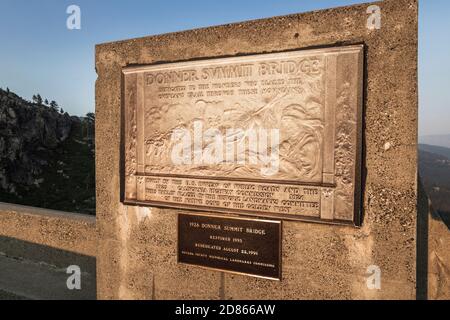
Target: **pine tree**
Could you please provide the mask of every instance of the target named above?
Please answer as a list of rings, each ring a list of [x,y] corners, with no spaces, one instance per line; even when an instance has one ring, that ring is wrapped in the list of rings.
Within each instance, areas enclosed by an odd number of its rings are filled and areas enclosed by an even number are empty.
[[[38,94],[36,96],[36,102],[38,105],[42,105],[42,103],[43,101],[41,96],[42,95]]]
[[[58,111],[58,105],[56,101],[52,100],[50,103],[50,106],[53,110]]]
[[[91,122],[95,122],[95,113],[90,112],[86,114],[86,118]]]

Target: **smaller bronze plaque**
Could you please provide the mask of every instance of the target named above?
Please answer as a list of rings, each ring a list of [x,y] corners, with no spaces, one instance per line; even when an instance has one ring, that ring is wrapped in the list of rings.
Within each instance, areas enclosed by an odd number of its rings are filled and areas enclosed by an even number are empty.
[[[178,262],[216,270],[248,275],[268,279],[281,280],[281,221],[205,215],[189,214],[178,214]]]

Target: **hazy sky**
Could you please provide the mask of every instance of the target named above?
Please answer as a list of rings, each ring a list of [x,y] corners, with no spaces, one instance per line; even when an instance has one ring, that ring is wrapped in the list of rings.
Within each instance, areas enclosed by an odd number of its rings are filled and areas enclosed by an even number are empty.
[[[94,109],[94,84],[96,77],[94,66],[94,44],[226,23],[366,2],[347,0],[219,0],[130,0],[126,1],[110,0],[0,0],[0,87],[9,88],[29,100],[34,93],[39,93],[45,98],[57,101],[65,110],[72,114],[82,115]],[[450,133],[450,63],[444,63],[450,56],[450,0],[422,0],[420,10],[420,65],[419,69],[420,91],[420,134],[439,134]],[[73,3],[81,7],[82,29],[69,31],[66,27],[66,8]]]

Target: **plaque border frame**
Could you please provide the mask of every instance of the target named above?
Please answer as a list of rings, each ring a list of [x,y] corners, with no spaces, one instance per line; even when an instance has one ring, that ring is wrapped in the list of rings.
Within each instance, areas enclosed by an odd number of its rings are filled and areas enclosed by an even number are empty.
[[[153,207],[166,209],[187,210],[193,214],[207,213],[212,211],[220,215],[227,214],[264,219],[278,219],[286,221],[314,223],[328,225],[362,227],[363,219],[363,202],[364,187],[362,170],[365,166],[363,154],[365,146],[364,142],[363,129],[365,125],[365,109],[367,81],[367,47],[365,42],[355,42],[351,43],[334,44],[267,52],[256,52],[239,55],[206,57],[183,60],[166,61],[140,65],[132,64],[121,67],[120,98],[120,157],[119,162],[120,172],[119,181],[120,185],[119,198],[124,205],[133,206]],[[347,48],[362,48],[362,59],[360,63],[361,71],[358,75],[359,80],[356,98],[357,102],[356,109],[357,110],[355,159],[354,200],[353,220],[336,219],[328,220],[318,217],[290,214],[259,212],[249,212],[244,209],[216,208],[215,207],[153,201],[127,200],[125,194],[125,126],[126,122],[125,114],[126,108],[125,97],[125,74],[131,70],[138,70],[148,67],[161,66],[178,63],[200,62],[217,59],[246,57],[271,54],[322,50],[327,49],[338,51]],[[335,186],[325,183],[305,183],[288,180],[283,181],[266,179],[265,182],[273,184],[284,184],[283,182],[297,185],[322,187]],[[196,179],[224,180],[242,182],[263,182],[256,179],[195,176],[190,175],[189,178]],[[160,174],[165,177],[180,178],[186,177],[179,174]],[[159,174],[149,174],[148,176],[156,176]]]

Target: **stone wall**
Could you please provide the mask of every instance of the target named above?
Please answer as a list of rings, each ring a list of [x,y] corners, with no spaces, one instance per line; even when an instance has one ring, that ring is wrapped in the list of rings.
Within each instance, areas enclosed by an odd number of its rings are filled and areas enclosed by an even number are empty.
[[[96,257],[97,242],[96,225],[95,217],[86,215],[37,208],[17,205],[0,203],[0,237],[6,237],[52,248],[71,252],[87,256]],[[2,251],[7,250],[1,247]]]
[[[96,86],[97,223],[100,241],[97,259],[97,289],[99,299],[353,299],[416,299],[417,145],[417,32],[418,6],[416,0],[389,0],[375,4],[381,8],[382,21],[381,30],[367,28],[367,4],[227,25],[98,45],[96,49],[96,68],[98,75]],[[177,234],[176,219],[179,210],[125,206],[120,202],[121,128],[121,90],[122,68],[127,66],[249,54],[266,53],[325,46],[338,46],[352,44],[365,44],[363,186],[363,216],[361,228],[293,222],[285,222],[283,233],[283,281],[277,282],[212,271],[177,264],[176,257]],[[380,266],[382,273],[382,290],[369,290],[366,284],[367,268],[372,265]]]
[[[430,204],[428,212],[429,216],[428,233],[429,237],[427,242],[428,246],[428,255],[427,260],[428,264],[427,273],[427,298],[433,300],[450,300],[450,233],[450,232],[439,213],[433,210],[432,206]]]
[[[66,300],[95,299],[96,295],[96,250],[97,238],[95,217],[90,216],[22,206],[0,203],[0,299]],[[68,267],[75,265],[81,268],[81,290],[69,290],[66,283],[69,276],[66,271]]]

